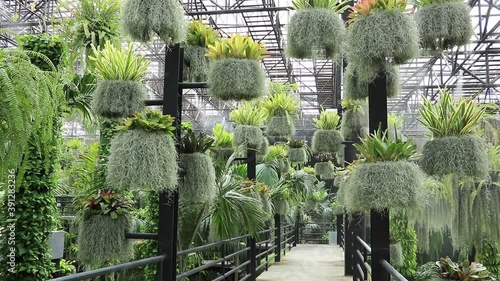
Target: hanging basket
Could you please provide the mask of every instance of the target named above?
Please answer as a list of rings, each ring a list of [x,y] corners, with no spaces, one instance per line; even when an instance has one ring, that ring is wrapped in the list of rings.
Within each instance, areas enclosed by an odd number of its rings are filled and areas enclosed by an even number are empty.
[[[272,117],[271,117],[266,127],[266,128],[265,132],[267,136],[276,137],[286,137],[291,136],[295,134],[295,126],[292,118],[287,116],[274,116]]]
[[[414,17],[420,36],[420,44],[422,48],[433,52],[438,51],[438,52],[467,44],[470,40],[474,33],[470,17],[470,6],[463,2],[451,1],[442,3],[426,5],[418,8],[414,15]]]
[[[184,17],[184,10],[180,3],[174,0],[126,0],[123,6],[122,13],[122,24],[125,31],[134,40],[146,43],[152,40],[154,34],[158,35],[167,45],[170,45],[184,41],[187,34],[187,23]]]
[[[209,94],[221,100],[250,100],[255,99],[267,94],[266,77],[263,69],[258,61],[246,59],[220,59],[213,63],[209,70],[208,75]]]
[[[344,86],[346,99],[361,100],[368,98],[368,94],[369,84],[374,81],[378,74],[377,72],[366,71],[366,68],[360,67],[353,64],[349,64],[346,69],[344,76]],[[382,69],[387,78],[387,97],[392,98],[398,96],[401,92],[401,86],[399,70],[398,66],[391,64],[385,64]],[[361,69],[365,69],[365,71],[361,71]]]
[[[318,162],[320,163],[316,163],[314,167],[316,176],[317,175],[324,176],[333,175],[335,174],[335,170],[333,164],[329,162]]]
[[[422,157],[419,163],[423,170],[428,174],[441,176],[449,174],[456,174],[462,176],[470,176],[482,178],[487,177],[490,166],[486,145],[483,139],[478,136],[461,136],[459,137],[454,136],[434,139],[425,143],[422,152]]]
[[[101,117],[110,118],[122,118],[131,116],[136,112],[141,112],[145,107],[144,101],[147,95],[147,91],[145,87],[142,83],[134,81],[116,80],[103,80],[99,81],[95,90],[91,104],[94,113]]]
[[[384,65],[387,59],[390,58],[397,64],[402,64],[417,56],[419,52],[419,48],[418,41],[419,37],[416,25],[412,18],[401,11],[385,12],[387,11],[376,11],[369,15],[361,17],[353,22],[349,27],[347,35],[348,53],[348,59],[350,63],[367,68],[372,68],[377,69]]]
[[[101,265],[111,261],[125,261],[130,260],[133,256],[133,249],[129,239],[125,239],[125,233],[130,231],[130,221],[128,217],[124,216],[119,216],[116,220],[110,216],[96,215],[83,219],[79,226],[78,239],[78,261],[88,266]]]
[[[210,156],[202,153],[195,153],[193,154],[180,154],[180,167],[184,168],[185,174],[182,182],[182,186],[179,192],[184,194],[183,198],[186,202],[197,203],[203,203],[212,200],[216,194],[216,178],[214,165]]]
[[[360,164],[351,174],[348,180],[343,187],[345,190],[344,198],[346,207],[349,213],[353,213],[367,211],[372,209],[376,210],[393,209],[403,209],[415,206],[419,201],[420,190],[423,190],[423,174],[415,164],[405,161],[367,163]]]
[[[358,138],[363,138],[367,136],[368,130],[368,115],[363,112],[358,111],[346,110],[343,115],[342,119],[341,132],[344,139],[348,139],[350,140]]]
[[[238,147],[243,144],[247,142],[247,147],[258,149],[262,144],[262,138],[264,137],[262,131],[259,127],[246,125],[237,125],[233,133],[233,147]]]
[[[207,75],[209,67],[209,59],[205,55],[207,49],[203,47],[186,44],[184,48],[184,55],[189,61],[189,66],[185,64],[183,71],[184,73],[184,80],[190,82],[203,82],[207,81]]]
[[[339,130],[316,130],[313,136],[312,143],[312,151],[319,153],[334,153],[338,151],[343,147],[342,143],[344,140]]]
[[[300,163],[304,163],[307,162],[307,154],[304,148],[303,147],[301,148],[289,148],[287,152],[287,155],[290,162]]]
[[[108,161],[108,170],[106,179],[106,183],[114,190],[127,191],[129,188],[150,190],[159,192],[164,191],[172,191],[176,189],[178,179],[177,172],[178,168],[177,163],[177,155],[173,139],[169,135],[146,131],[138,129],[134,129],[119,133],[111,140],[110,154]]]
[[[337,54],[341,53],[345,36],[345,29],[343,21],[339,18],[338,14],[331,10],[325,9],[306,9],[302,10],[297,10],[290,20],[288,27],[288,44],[286,52],[289,57],[301,59],[307,58],[312,59],[333,59]]]

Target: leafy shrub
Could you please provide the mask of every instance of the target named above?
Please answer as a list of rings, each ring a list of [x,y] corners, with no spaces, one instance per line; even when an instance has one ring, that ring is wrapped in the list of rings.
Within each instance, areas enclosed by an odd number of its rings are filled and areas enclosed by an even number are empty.
[[[455,263],[448,257],[445,258],[442,258],[436,263],[439,267],[440,275],[443,279],[456,280],[465,280],[463,281],[472,280],[497,280],[482,264],[472,262],[470,265],[467,263]]]
[[[50,66],[43,58],[28,52],[27,54],[31,62],[42,70],[47,71],[51,71],[60,64],[63,58],[64,53],[66,50],[66,46],[65,42],[62,38],[57,35],[49,35],[45,33],[33,35],[29,34],[18,36],[16,40],[20,48],[27,51],[31,51],[40,53],[47,57],[52,63]]]
[[[351,22],[355,21],[360,18],[368,16],[372,14],[376,11],[385,11],[389,13],[396,11],[403,11],[406,9],[407,1],[405,0],[363,0],[356,3],[352,8],[353,11],[349,14],[349,21]]]
[[[361,144],[354,144],[354,145],[364,158],[363,161],[369,163],[373,163],[383,161],[394,161],[407,160],[416,153],[416,145],[412,144],[411,140],[403,141],[397,138],[394,140],[390,140],[387,135],[387,130],[383,132],[379,129],[375,134],[371,134],[367,137],[361,140]]]
[[[165,133],[174,136],[173,133],[175,131],[175,127],[173,126],[174,118],[169,115],[163,115],[160,111],[156,110],[154,111],[147,108],[144,113],[135,113],[133,117],[127,119],[124,125],[116,127],[122,131],[133,130],[137,129],[152,132]]]
[[[230,114],[230,119],[238,125],[260,126],[264,123],[267,118],[267,115],[260,107],[256,106],[250,102],[244,102],[234,110]]]
[[[219,33],[211,27],[203,24],[202,19],[197,20],[192,20],[188,26],[187,43],[193,46],[199,46],[205,48],[211,45],[214,45],[217,39]]]
[[[232,36],[229,38],[223,38],[215,42],[215,44],[209,46],[206,56],[213,59],[218,60],[226,58],[243,59],[257,60],[258,61],[270,56],[268,55],[264,55],[267,49],[265,48],[263,43],[254,42],[252,38],[248,36],[242,36],[241,34],[237,34]]]

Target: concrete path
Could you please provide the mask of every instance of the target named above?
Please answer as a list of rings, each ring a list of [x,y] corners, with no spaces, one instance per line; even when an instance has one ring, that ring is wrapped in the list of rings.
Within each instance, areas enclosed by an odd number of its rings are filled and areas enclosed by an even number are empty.
[[[281,258],[281,262],[275,263],[266,271],[257,278],[257,281],[352,281],[352,277],[344,277],[344,256],[342,248],[336,245],[312,244],[299,244]]]

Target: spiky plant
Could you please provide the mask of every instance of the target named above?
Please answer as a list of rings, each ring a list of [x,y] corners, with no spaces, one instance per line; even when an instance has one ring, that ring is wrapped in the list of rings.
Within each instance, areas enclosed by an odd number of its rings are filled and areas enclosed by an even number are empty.
[[[184,45],[184,56],[190,63],[185,63],[184,72],[184,81],[203,82],[207,80],[207,76],[209,65],[209,59],[205,56],[208,46],[215,44],[218,36],[218,31],[207,25],[203,24],[202,19],[191,21],[188,27],[188,32],[187,41]]]
[[[226,148],[231,148],[232,145],[233,135],[225,130],[223,125],[219,123],[212,128],[212,136],[214,140],[214,145],[215,147]]]
[[[313,121],[315,124],[316,129],[321,130],[336,130],[340,128],[340,117],[336,112],[323,110],[320,114],[319,119],[313,118]]]
[[[252,38],[248,36],[244,36],[240,34],[236,34],[231,36],[230,38],[223,38],[219,40],[215,41],[213,45],[208,46],[208,51],[206,55],[208,57],[216,60],[227,59],[246,59],[259,61],[270,56],[265,54],[266,50],[263,43],[255,42]]]
[[[396,161],[407,160],[416,153],[416,145],[412,144],[411,140],[402,141],[398,137],[394,140],[389,139],[387,130],[383,132],[379,129],[373,134],[361,140],[361,144],[353,144],[363,157],[362,160],[367,163],[373,163],[385,161]]]
[[[202,19],[197,20],[192,20],[188,26],[188,31],[187,42],[189,45],[202,47],[207,49],[209,45],[214,45],[216,41],[219,34],[218,31],[207,25],[203,24]]]
[[[263,125],[267,117],[267,115],[260,107],[256,106],[250,102],[244,102],[234,110],[230,112],[230,117],[233,122],[238,125],[243,125],[254,126],[258,127]]]
[[[287,85],[281,83],[271,82],[269,85],[270,89],[270,93],[268,97],[262,100],[260,106],[262,107],[263,111],[267,113],[269,117],[278,116],[284,117],[285,116],[291,116],[296,113],[299,108],[297,97],[293,95],[293,92],[297,90],[297,84],[291,84]]]

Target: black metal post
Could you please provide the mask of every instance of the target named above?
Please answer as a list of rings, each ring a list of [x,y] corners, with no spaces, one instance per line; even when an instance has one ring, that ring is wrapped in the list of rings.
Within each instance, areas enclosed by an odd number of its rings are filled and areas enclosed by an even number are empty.
[[[372,257],[371,261],[372,275],[372,280],[383,281],[389,281],[390,277],[386,270],[382,267],[381,260],[390,261],[390,254],[389,247],[390,243],[389,232],[389,211],[385,210],[380,212],[372,210],[371,213],[371,241]],[[387,79],[385,73],[381,72],[373,82],[369,86],[369,130],[371,134],[380,127],[382,131],[387,129]]]
[[[337,240],[337,245],[341,246],[342,244],[342,240],[341,242],[342,236],[342,227],[344,216],[345,215],[337,215],[336,218],[336,222]]]
[[[300,243],[299,239],[300,223],[300,214],[297,214],[295,224],[295,237],[293,246],[295,247]]]
[[[257,276],[257,264],[256,257],[257,253],[256,248],[256,241],[254,237],[249,237],[248,242],[250,249],[250,262],[249,266],[250,274],[251,275],[249,279],[251,281],[255,281]],[[247,175],[248,179],[252,180],[256,180],[256,151],[252,149],[247,149]]]
[[[276,262],[280,262],[281,260],[281,229],[281,216],[277,214],[275,214],[274,218],[276,231],[275,236],[275,246],[276,244],[275,253],[275,260]]]

